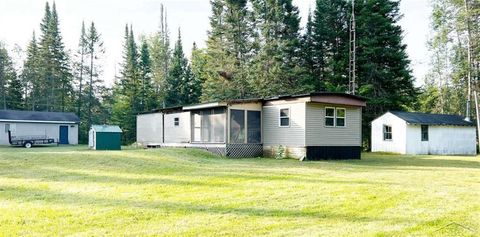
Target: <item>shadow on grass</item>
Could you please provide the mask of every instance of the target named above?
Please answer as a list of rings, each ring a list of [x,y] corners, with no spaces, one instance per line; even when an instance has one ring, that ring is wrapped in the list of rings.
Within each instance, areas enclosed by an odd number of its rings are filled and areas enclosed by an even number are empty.
[[[41,169],[22,176],[22,178],[29,179],[38,179],[44,181],[52,181],[56,182],[61,181],[75,181],[95,183],[102,183],[109,184],[107,183],[124,184],[152,184],[167,185],[190,186],[224,187],[233,185],[224,182],[212,181],[205,181],[205,182],[193,180],[179,180],[157,177],[126,177],[122,176],[123,172],[116,175],[99,174],[102,172],[97,170],[96,174],[87,173],[79,171],[53,169],[49,168],[47,169]],[[198,177],[197,179],[207,178],[206,177]]]
[[[362,160],[342,161],[328,161],[329,163],[342,164],[354,166],[360,166],[376,168],[401,169],[407,169],[416,167],[419,168],[459,168],[480,169],[480,159],[474,156],[467,158],[471,158],[471,160],[463,160],[467,157],[446,156],[442,159],[437,158],[440,156],[418,156],[396,155],[382,155],[366,153]]]
[[[243,207],[209,204],[197,204],[185,202],[155,201],[150,201],[126,199],[117,198],[115,199],[96,197],[75,193],[65,193],[48,190],[44,190],[33,188],[6,186],[0,186],[0,199],[16,201],[20,203],[31,202],[43,202],[51,204],[73,205],[80,206],[87,206],[91,208],[94,206],[101,207],[127,209],[142,209],[154,211],[158,211],[187,214],[193,213],[224,214],[232,214],[241,216],[260,217],[289,218],[338,219],[355,222],[385,221],[380,218],[373,218],[366,216],[355,216],[349,213],[342,214],[326,210],[319,211],[265,208],[249,207]],[[395,222],[408,222],[413,220],[408,220],[396,218]]]

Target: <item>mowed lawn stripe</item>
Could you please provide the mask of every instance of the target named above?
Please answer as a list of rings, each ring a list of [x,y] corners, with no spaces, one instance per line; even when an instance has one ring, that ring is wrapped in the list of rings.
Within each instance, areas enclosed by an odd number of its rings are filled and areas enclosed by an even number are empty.
[[[23,149],[4,147],[0,149],[0,235],[73,235],[80,236],[103,235],[142,235],[189,236],[208,235],[245,236],[259,235],[272,236],[368,236],[450,235],[471,236],[478,235],[480,212],[480,160],[476,157],[408,156],[364,153],[362,160],[338,161],[301,162],[288,159],[278,160],[265,158],[245,159],[229,159],[216,156],[203,151],[183,149],[126,150],[106,152],[88,150],[85,146]]]

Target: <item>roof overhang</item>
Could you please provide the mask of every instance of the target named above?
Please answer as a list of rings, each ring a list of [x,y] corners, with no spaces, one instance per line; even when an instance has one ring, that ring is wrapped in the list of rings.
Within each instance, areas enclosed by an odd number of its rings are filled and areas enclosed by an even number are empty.
[[[310,97],[310,101],[308,102],[313,102],[329,104],[335,104],[353,106],[365,107],[366,105],[366,101],[359,99],[354,97],[341,95],[333,94],[324,95],[314,95]]]
[[[32,120],[14,120],[4,119],[0,119],[0,122],[20,123],[40,123],[57,124],[77,124],[80,122],[76,121],[50,121]]]
[[[185,106],[184,105],[183,110],[195,110],[204,109],[213,108],[224,107],[228,106],[228,103],[226,102],[215,102],[211,103],[207,103],[194,105],[189,106]]]

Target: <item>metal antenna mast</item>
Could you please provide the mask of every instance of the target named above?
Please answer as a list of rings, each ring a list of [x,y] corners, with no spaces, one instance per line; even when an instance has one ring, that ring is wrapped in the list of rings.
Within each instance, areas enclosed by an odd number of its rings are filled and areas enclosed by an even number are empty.
[[[352,0],[352,11],[350,19],[349,36],[350,34],[349,56],[349,88],[348,93],[351,94],[355,95],[357,87],[356,78],[356,32],[355,11],[355,0]]]

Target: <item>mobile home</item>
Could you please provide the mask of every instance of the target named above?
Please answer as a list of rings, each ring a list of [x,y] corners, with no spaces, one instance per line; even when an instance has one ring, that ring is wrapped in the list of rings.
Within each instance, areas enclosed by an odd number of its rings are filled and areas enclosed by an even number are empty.
[[[284,150],[285,156],[300,159],[360,159],[361,139],[362,109],[366,104],[365,99],[357,96],[340,93],[312,93],[310,94],[284,96],[265,99],[252,99],[236,100],[199,104],[154,111],[147,114],[142,114],[137,117],[137,141],[145,146],[162,147],[172,146],[181,147],[195,147],[200,148],[231,157],[275,156],[280,149]]]

